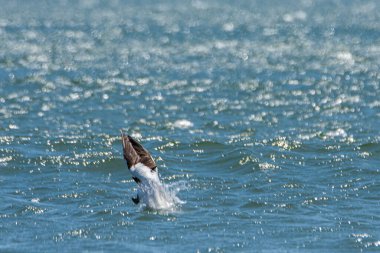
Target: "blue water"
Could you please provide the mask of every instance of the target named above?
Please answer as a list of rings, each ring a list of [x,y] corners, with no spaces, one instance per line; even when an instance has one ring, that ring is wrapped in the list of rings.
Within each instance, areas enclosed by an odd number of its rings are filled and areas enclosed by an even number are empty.
[[[375,1],[215,1],[18,1],[0,1],[0,252],[328,252],[380,251],[380,2]],[[131,201],[137,189],[123,160],[119,132],[120,128],[134,136],[150,151],[157,162],[162,181],[173,189],[184,203],[171,212],[143,209]]]

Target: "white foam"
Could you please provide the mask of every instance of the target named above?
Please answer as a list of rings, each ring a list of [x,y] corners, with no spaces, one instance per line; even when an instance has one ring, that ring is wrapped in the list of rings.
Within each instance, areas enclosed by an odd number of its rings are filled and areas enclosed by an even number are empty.
[[[40,199],[38,198],[35,198],[31,199],[31,202],[34,203],[39,203],[40,201]]]
[[[326,133],[326,136],[332,138],[339,137],[343,137],[343,138],[347,137],[347,134],[345,130],[341,128],[339,128],[333,131],[330,131]]]
[[[138,178],[141,181],[138,185],[138,190],[137,194],[139,198],[142,207],[157,210],[175,210],[178,205],[184,203],[176,195],[183,187],[177,184],[166,185],[161,182],[158,175],[158,170],[152,170],[143,164],[139,163],[131,167],[130,171],[133,176]]]
[[[307,19],[307,14],[303,11],[296,11],[298,12],[291,13],[287,13],[283,16],[283,20],[286,22],[294,22],[300,20],[298,21],[303,21]]]
[[[146,208],[161,211],[175,211],[180,205],[186,203],[177,197],[177,193],[185,188],[184,184],[178,183],[174,183],[166,185],[159,182],[152,182],[149,184],[140,184],[139,187],[138,194],[140,198],[140,203],[142,208]]]
[[[355,62],[355,60],[353,56],[350,52],[346,51],[341,51],[336,54],[336,58],[342,63],[347,63],[345,64],[353,65]]]
[[[193,127],[193,123],[191,121],[184,119],[180,120],[178,120],[174,122],[173,126],[179,128],[185,129],[188,128]]]
[[[223,30],[226,32],[231,32],[235,29],[235,25],[232,23],[231,22],[223,24]]]

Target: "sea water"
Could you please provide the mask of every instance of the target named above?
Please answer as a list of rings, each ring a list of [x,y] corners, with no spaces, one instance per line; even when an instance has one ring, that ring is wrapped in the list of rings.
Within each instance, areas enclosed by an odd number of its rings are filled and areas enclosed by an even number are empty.
[[[0,252],[355,252],[371,252],[380,250],[380,3],[376,1],[303,0],[299,1],[117,1],[23,1],[0,1]],[[171,189],[167,191],[181,201],[174,210],[164,211],[144,208],[131,202],[138,189],[123,160],[119,129],[135,137],[150,151],[158,166],[162,183]]]

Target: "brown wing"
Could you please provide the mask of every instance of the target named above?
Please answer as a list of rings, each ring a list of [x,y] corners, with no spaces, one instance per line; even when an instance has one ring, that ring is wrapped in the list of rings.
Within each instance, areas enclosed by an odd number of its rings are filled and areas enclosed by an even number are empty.
[[[152,170],[155,170],[157,166],[148,151],[138,142],[130,136],[128,134],[126,137],[124,133],[122,133],[123,151],[124,158],[126,159],[127,163],[129,169],[136,164],[140,162],[147,166],[148,167]]]
[[[126,135],[122,132],[121,138],[122,137],[123,150],[123,154],[124,158],[127,162],[128,169],[132,168],[131,167],[139,162],[140,162],[140,158],[136,151],[134,149],[130,141],[129,140],[128,136],[124,136]]]

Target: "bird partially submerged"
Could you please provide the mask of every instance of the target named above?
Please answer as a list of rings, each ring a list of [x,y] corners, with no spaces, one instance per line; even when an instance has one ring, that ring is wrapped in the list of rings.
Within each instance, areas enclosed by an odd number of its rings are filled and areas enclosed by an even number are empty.
[[[147,207],[157,209],[164,209],[172,207],[174,205],[176,197],[167,192],[164,186],[160,181],[158,174],[157,166],[149,152],[137,141],[122,131],[121,135],[123,147],[123,155],[133,179],[138,185],[138,191],[137,196],[132,198],[132,201],[136,204],[143,202]]]

